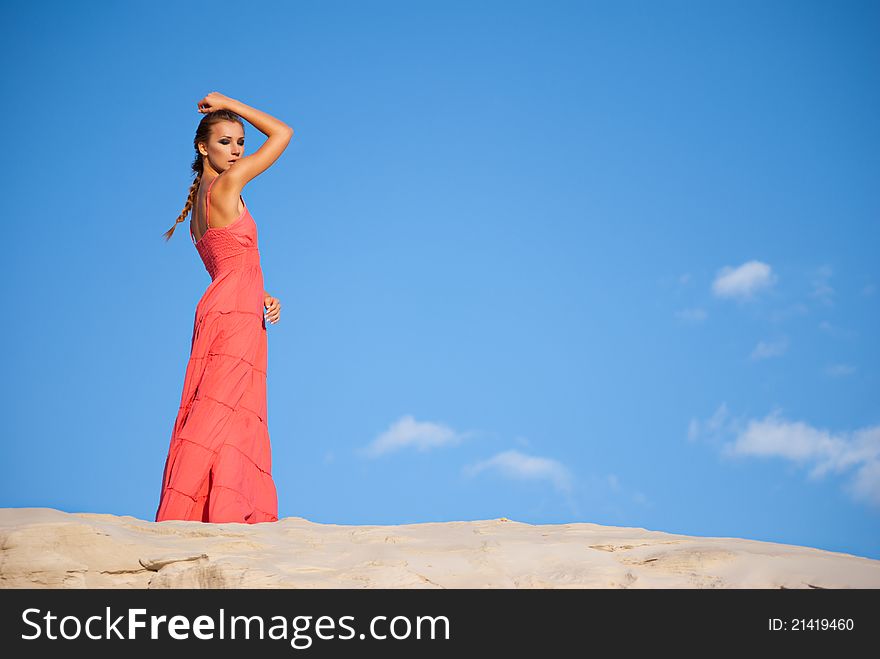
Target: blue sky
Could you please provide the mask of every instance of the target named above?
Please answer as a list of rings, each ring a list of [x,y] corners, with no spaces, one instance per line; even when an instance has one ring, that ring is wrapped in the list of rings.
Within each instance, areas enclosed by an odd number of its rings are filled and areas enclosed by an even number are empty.
[[[3,168],[10,246],[3,263],[5,376],[0,506],[108,513],[152,520],[189,353],[194,309],[210,280],[183,226],[168,244],[161,237],[186,202],[199,99],[214,89],[273,114],[295,128],[282,159],[242,191],[258,226],[266,288],[283,302],[281,323],[269,327],[268,418],[280,515],[338,524],[393,524],[505,517],[534,524],[588,522],[702,536],[742,537],[880,557],[880,312],[880,200],[880,5],[872,2],[321,2],[237,3],[3,3],[1,25],[7,131]],[[248,123],[246,154],[264,138]]]

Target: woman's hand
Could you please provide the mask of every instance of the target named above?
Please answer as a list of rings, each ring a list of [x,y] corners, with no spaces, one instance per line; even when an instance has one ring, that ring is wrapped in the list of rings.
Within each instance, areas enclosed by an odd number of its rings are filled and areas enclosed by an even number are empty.
[[[223,109],[229,109],[229,104],[232,99],[223,95],[218,92],[211,92],[198,102],[198,111],[204,114]]]
[[[264,314],[265,319],[273,323],[277,323],[280,318],[280,313],[281,305],[280,300],[265,293],[264,302],[264,306],[267,310]]]

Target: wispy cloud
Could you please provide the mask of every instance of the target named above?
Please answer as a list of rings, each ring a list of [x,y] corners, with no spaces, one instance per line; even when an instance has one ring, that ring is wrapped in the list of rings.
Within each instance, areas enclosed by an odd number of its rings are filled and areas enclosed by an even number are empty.
[[[813,289],[810,295],[817,299],[822,303],[826,305],[832,305],[835,292],[828,282],[832,274],[832,268],[827,265],[823,265],[817,271],[812,281]]]
[[[469,476],[475,476],[484,471],[495,471],[509,478],[520,480],[544,480],[550,482],[556,489],[567,493],[571,493],[572,483],[572,477],[569,469],[557,460],[523,453],[515,449],[511,449],[497,454],[483,461],[463,466],[463,472]]]
[[[697,323],[704,321],[707,317],[707,313],[704,309],[698,308],[690,308],[688,309],[683,309],[674,313],[677,318],[686,322]]]
[[[648,505],[651,503],[647,496],[643,493],[639,491],[635,491],[632,496],[632,500],[636,503],[642,505]]]
[[[848,339],[852,338],[857,335],[855,331],[834,325],[828,321],[821,321],[818,325],[820,330],[834,337]]]
[[[844,377],[853,374],[856,370],[855,366],[848,364],[839,363],[837,364],[832,364],[827,366],[825,370],[826,374],[832,377]]]
[[[733,437],[721,446],[721,454],[728,458],[754,457],[759,458],[779,458],[790,461],[801,467],[809,467],[808,477],[813,480],[820,479],[828,474],[849,472],[843,488],[853,500],[880,508],[880,424],[849,432],[833,432],[815,427],[800,421],[791,421],[783,418],[779,409],[775,410],[762,419],[751,419],[746,422],[731,418],[723,403],[710,420],[704,424],[692,418],[688,431],[689,440],[704,436],[712,438]]]
[[[653,506],[653,502],[642,492],[637,490],[633,490],[625,492],[618,476],[612,473],[607,475],[605,479],[610,490],[619,495],[628,496],[634,503],[644,506]]]
[[[438,423],[428,422],[418,422],[411,415],[407,415],[394,422],[386,431],[382,433],[366,447],[358,452],[367,457],[375,457],[392,452],[408,448],[414,448],[422,452],[440,447],[457,445],[466,438],[476,433],[473,432],[457,432],[447,426]]]
[[[876,291],[876,285],[872,283],[867,283],[862,289],[862,295],[869,296],[873,295]]]
[[[736,298],[744,300],[750,299],[758,292],[773,285],[777,279],[770,266],[755,259],[737,267],[726,266],[719,270],[712,284],[712,291],[717,297],[726,298]]]
[[[722,402],[710,418],[704,421],[694,418],[690,419],[688,431],[688,439],[692,441],[702,438],[714,438],[728,428],[731,422],[730,412],[725,402]]]
[[[760,360],[780,356],[784,354],[788,347],[788,342],[787,338],[783,338],[776,341],[769,342],[759,341],[749,357],[753,360]]]
[[[809,307],[805,304],[801,302],[795,302],[787,307],[775,310],[770,313],[770,320],[773,322],[781,322],[793,316],[801,316],[809,313]]]

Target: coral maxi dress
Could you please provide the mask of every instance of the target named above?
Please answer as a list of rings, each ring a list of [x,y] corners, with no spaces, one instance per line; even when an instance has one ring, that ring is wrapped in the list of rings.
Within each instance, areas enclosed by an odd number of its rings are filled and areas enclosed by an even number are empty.
[[[266,415],[267,334],[263,311],[264,289],[257,242],[257,227],[246,206],[238,219],[228,226],[212,228],[209,221],[211,187],[219,176],[212,179],[205,197],[207,232],[197,241],[190,235],[212,280],[196,307],[190,358],[186,370],[183,391],[166,461],[156,520],[188,520],[217,523],[230,522],[252,523],[277,521],[277,493],[271,473],[271,452]]]

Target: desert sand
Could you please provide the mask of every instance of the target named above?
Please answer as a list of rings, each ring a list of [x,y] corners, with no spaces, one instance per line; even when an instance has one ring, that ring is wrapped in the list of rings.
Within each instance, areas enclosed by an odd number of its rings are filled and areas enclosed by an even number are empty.
[[[274,523],[252,525],[167,521],[160,523],[111,514],[69,513],[49,508],[1,508],[0,519],[0,588],[577,588],[880,588],[880,560],[806,547],[727,537],[696,537],[630,527],[605,526],[589,523],[533,525],[504,518],[474,521],[365,526],[314,523],[300,517],[288,517]]]

